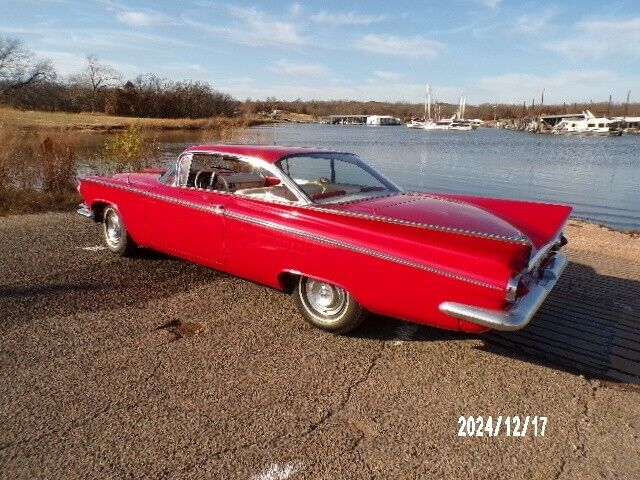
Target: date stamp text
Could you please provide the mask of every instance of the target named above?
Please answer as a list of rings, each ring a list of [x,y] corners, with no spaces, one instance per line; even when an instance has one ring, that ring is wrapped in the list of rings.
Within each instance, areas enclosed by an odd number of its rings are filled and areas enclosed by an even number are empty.
[[[537,437],[544,437],[548,420],[548,416],[532,416],[528,415],[522,417],[517,415],[511,416],[500,416],[459,416],[457,437],[495,437],[499,436],[516,437],[524,437],[528,436]]]

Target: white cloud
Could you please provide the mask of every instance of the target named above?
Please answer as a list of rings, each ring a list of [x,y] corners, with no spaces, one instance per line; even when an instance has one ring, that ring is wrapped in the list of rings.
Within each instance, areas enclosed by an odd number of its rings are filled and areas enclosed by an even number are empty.
[[[303,12],[303,8],[301,4],[297,2],[296,2],[292,4],[290,8],[290,11],[293,16],[298,16]]]
[[[402,76],[400,74],[396,72],[384,71],[376,71],[375,70],[374,75],[377,79],[391,81],[399,80]]]
[[[540,13],[533,15],[524,15],[517,17],[513,28],[516,33],[529,34],[538,34],[550,28],[550,21],[556,16],[557,12],[556,10],[552,8]]]
[[[388,35],[380,35],[368,34],[357,41],[356,46],[360,49],[376,53],[397,56],[432,59],[437,57],[444,47],[443,44],[437,41],[426,39],[420,36],[406,37],[400,37]]]
[[[116,18],[121,22],[131,26],[139,27],[156,25],[162,23],[163,19],[161,15],[154,13],[149,13],[140,11],[124,10],[117,13]]]
[[[325,66],[318,64],[309,64],[293,63],[285,59],[281,59],[267,69],[277,73],[292,76],[297,76],[314,77],[323,76],[328,74],[328,70]]]
[[[229,6],[229,13],[237,20],[225,26],[218,25],[225,22],[205,23],[183,17],[183,21],[186,25],[199,30],[217,35],[235,43],[256,47],[263,46],[275,46],[302,45],[308,43],[307,39],[298,32],[297,26],[292,23],[271,19],[263,12],[255,8],[248,8]]]
[[[334,25],[367,25],[383,21],[388,18],[384,15],[378,15],[376,16],[360,14],[353,12],[330,12],[322,11],[310,16],[310,20],[316,23]]]
[[[351,83],[339,82],[324,82],[320,85],[304,85],[283,83],[271,85],[266,87],[259,82],[247,82],[241,85],[230,81],[218,81],[215,85],[229,92],[237,98],[263,99],[269,96],[274,96],[279,99],[292,100],[300,98],[307,100],[331,100],[342,99],[366,101],[405,101],[413,103],[420,103],[424,102],[425,88],[424,84],[418,84],[399,82],[355,82]],[[433,86],[439,99],[457,103],[461,90],[457,88],[441,86]]]
[[[593,70],[589,71],[577,70],[568,70],[549,75],[538,75],[522,73],[509,73],[501,75],[482,77],[477,83],[477,90],[474,94],[485,101],[494,101],[512,103],[520,103],[525,100],[529,103],[533,97],[538,101],[541,91],[545,88],[545,103],[584,101],[592,98],[601,100],[607,98],[610,93],[617,93],[611,89],[617,85],[620,94],[631,86],[628,82],[617,77],[616,73],[606,70]],[[638,84],[638,80],[632,83]]]
[[[612,56],[635,57],[640,56],[640,16],[624,19],[595,20],[580,22],[572,29],[571,36],[563,39],[555,39],[545,44],[544,48],[561,54],[574,61],[585,59],[598,59]]]
[[[62,51],[55,51],[37,50],[33,53],[41,57],[51,59],[53,63],[57,73],[64,76],[80,72],[86,65],[86,55]],[[125,78],[130,78],[140,73],[139,68],[135,65],[123,62],[114,61],[107,59],[100,58],[101,63],[109,65],[124,75]]]
[[[485,6],[490,8],[494,8],[494,9],[498,7],[501,2],[502,4],[502,0],[477,0],[477,1]]]
[[[147,49],[166,48],[172,46],[188,47],[193,45],[185,41],[170,37],[134,31],[87,29],[88,30],[51,29],[37,29],[37,33],[44,44],[48,45],[48,48],[55,47],[60,47],[70,50],[79,50],[85,52],[93,50],[102,50],[107,51],[117,49]]]
[[[252,45],[272,44],[283,45],[291,44],[298,45],[306,43],[306,40],[299,34],[295,25],[291,23],[268,19],[265,13],[254,8],[230,7],[230,13],[244,24],[242,30],[233,32],[241,34],[240,41],[242,37],[246,37],[245,43]]]
[[[170,72],[180,73],[184,76],[188,74],[201,74],[205,72],[205,68],[201,64],[197,63],[193,64],[177,62],[170,62],[172,63],[163,64],[156,67],[158,70],[162,70]]]

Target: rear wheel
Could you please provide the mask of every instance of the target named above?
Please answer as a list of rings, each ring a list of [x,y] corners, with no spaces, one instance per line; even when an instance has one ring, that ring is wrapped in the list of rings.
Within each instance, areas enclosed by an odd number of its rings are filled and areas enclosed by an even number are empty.
[[[348,292],[341,288],[332,284],[301,276],[294,292],[294,300],[298,309],[307,321],[318,328],[335,333],[345,333],[354,329],[366,318],[367,312]]]
[[[121,256],[130,256],[136,248],[136,245],[130,237],[120,214],[114,207],[109,206],[104,209],[103,216],[103,231],[105,243],[108,249],[112,252]]]

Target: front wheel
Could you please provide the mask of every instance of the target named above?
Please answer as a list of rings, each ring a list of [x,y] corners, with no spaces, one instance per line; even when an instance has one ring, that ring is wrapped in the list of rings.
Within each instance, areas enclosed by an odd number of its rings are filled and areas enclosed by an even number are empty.
[[[115,254],[122,256],[130,256],[136,248],[134,241],[130,237],[120,214],[114,207],[109,206],[104,209],[103,216],[103,231],[105,243],[108,249]]]
[[[341,288],[332,284],[301,276],[294,292],[294,299],[296,306],[305,319],[313,325],[321,329],[335,333],[345,333],[354,329],[366,318],[367,312],[348,292]]]

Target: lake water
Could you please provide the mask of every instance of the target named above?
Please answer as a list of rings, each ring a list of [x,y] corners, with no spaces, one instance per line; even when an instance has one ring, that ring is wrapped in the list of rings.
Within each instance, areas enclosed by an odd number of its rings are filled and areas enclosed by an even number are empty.
[[[575,216],[626,230],[640,230],[640,135],[624,135],[620,137],[571,137],[533,134],[486,128],[470,132],[436,131],[431,132],[400,127],[379,127],[303,124],[261,127],[248,130],[245,140],[249,143],[270,143],[321,147],[356,153],[405,189],[460,193],[573,204]],[[187,145],[190,141],[169,141],[161,145],[166,155],[175,155]]]

